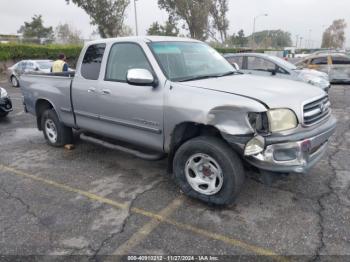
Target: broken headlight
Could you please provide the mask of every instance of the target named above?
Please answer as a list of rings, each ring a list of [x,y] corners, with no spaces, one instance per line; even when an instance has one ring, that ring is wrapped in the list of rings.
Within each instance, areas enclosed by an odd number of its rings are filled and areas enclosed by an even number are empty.
[[[252,128],[258,133],[268,133],[269,131],[269,127],[268,118],[266,112],[261,112],[263,113],[249,113],[248,116],[249,122]]]

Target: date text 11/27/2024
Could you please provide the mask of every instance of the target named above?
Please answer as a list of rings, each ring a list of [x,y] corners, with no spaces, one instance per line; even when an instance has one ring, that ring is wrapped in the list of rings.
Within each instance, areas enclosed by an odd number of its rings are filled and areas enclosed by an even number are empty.
[[[128,256],[127,259],[129,261],[219,261],[219,258],[216,256],[208,256],[204,255],[196,256],[172,256],[166,255],[168,256]]]

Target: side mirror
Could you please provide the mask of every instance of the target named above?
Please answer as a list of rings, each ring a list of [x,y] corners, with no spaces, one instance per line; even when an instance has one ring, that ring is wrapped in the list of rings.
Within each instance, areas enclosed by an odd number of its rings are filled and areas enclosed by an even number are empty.
[[[127,73],[127,81],[129,84],[138,85],[153,85],[155,84],[155,80],[151,72],[145,69],[129,69]]]
[[[233,63],[232,65],[238,72],[240,69],[240,68],[238,64],[237,63]]]
[[[39,67],[35,67],[35,71],[39,71]]]
[[[272,76],[274,76],[278,73],[277,72],[276,70],[272,70],[271,73]]]

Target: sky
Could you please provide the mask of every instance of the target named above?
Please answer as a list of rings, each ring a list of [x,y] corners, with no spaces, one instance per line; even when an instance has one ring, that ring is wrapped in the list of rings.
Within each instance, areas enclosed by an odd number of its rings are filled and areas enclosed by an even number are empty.
[[[336,19],[344,18],[349,26],[346,31],[347,40],[346,45],[350,47],[350,0],[229,0],[229,9],[228,17],[230,21],[230,34],[231,34],[243,28],[247,36],[253,32],[253,21],[254,17],[262,14],[267,13],[268,17],[259,17],[256,21],[256,31],[276,29],[280,29],[288,31],[292,34],[292,40],[295,41],[297,35],[306,39],[311,39],[315,48],[321,44],[322,32]],[[78,30],[82,32],[84,38],[89,39],[95,28],[91,26],[89,17],[84,11],[73,4],[67,5],[65,0],[0,0],[0,34],[14,34],[25,21],[30,21],[32,16],[36,14],[42,14],[45,26],[56,26],[60,23],[68,23]],[[138,0],[137,4],[139,29],[140,35],[145,35],[148,27],[155,21],[162,23],[167,19],[167,15],[165,11],[158,9],[157,0]],[[131,0],[131,3],[127,10],[127,16],[126,23],[135,31],[133,0]]]

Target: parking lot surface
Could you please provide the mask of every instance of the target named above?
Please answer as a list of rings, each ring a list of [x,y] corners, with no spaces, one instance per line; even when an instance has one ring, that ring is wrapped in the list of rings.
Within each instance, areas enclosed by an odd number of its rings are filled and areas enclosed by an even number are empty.
[[[350,255],[350,86],[335,85],[330,92],[333,110],[339,121],[336,133],[332,138],[327,154],[319,164],[306,175],[293,174],[268,186],[247,178],[243,189],[235,204],[225,208],[211,207],[183,196],[166,174],[166,161],[148,162],[120,152],[110,150],[80,141],[76,143],[75,149],[53,148],[47,145],[41,132],[37,131],[35,118],[23,112],[20,89],[13,89],[4,80],[0,85],[8,89],[14,104],[14,110],[7,119],[0,120],[0,255],[89,255],[93,260],[105,255],[263,255],[275,260],[283,260],[285,256],[297,256],[290,258],[305,260],[330,260],[329,255]]]

